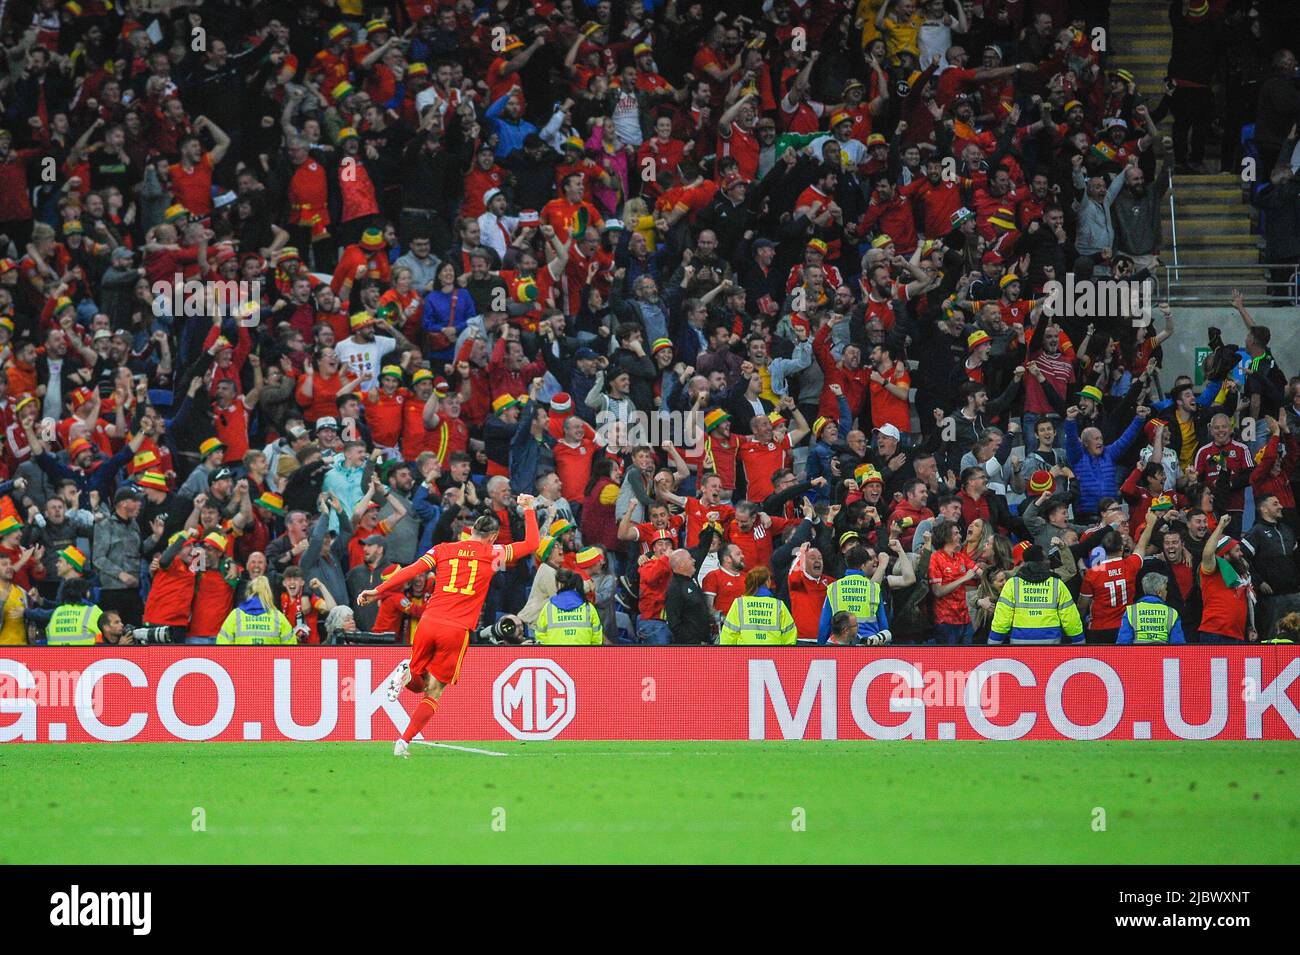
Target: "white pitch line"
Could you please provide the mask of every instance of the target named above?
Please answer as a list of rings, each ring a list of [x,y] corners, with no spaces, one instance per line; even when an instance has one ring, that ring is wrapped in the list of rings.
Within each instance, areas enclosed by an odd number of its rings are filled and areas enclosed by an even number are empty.
[[[478,754],[497,757],[504,757],[510,755],[507,753],[485,750],[481,749],[438,742],[419,740],[413,740],[412,742],[433,747],[444,748]]]

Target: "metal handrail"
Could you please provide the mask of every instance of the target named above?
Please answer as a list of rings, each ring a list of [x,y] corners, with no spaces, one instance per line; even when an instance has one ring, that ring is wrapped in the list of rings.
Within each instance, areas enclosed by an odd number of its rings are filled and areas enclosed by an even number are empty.
[[[1174,196],[1175,191],[1173,170],[1171,166],[1167,171],[1168,181],[1168,197],[1170,208],[1171,238],[1173,249],[1173,256],[1174,282],[1179,279],[1179,258],[1177,234],[1177,226]],[[1167,289],[1172,290],[1172,285],[1167,279],[1166,283]]]
[[[1194,293],[1199,289],[1230,286],[1239,288],[1251,298],[1262,295],[1266,298],[1258,304],[1282,304],[1283,300],[1292,305],[1300,304],[1296,282],[1300,277],[1300,267],[1293,267],[1288,277],[1280,280],[1272,277],[1274,270],[1280,268],[1278,263],[1251,263],[1247,264],[1163,264],[1166,293],[1170,300],[1195,301],[1202,297]],[[1287,295],[1273,298],[1275,289],[1287,289]],[[1177,276],[1183,271],[1190,273],[1186,282],[1180,282]],[[1218,302],[1219,296],[1205,299]]]

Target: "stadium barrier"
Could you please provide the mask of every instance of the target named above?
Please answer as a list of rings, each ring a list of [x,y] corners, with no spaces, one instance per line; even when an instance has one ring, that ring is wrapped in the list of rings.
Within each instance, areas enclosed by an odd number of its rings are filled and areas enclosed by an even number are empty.
[[[438,740],[797,739],[1291,740],[1300,738],[1300,648],[1288,644],[1243,647],[915,648],[473,648],[460,684],[448,690],[429,735]],[[3,648],[0,652],[0,741],[81,742],[109,741],[388,740],[404,728],[414,695],[387,702],[385,684],[405,654],[401,648],[345,647],[305,651],[269,647],[151,647],[143,648]]]

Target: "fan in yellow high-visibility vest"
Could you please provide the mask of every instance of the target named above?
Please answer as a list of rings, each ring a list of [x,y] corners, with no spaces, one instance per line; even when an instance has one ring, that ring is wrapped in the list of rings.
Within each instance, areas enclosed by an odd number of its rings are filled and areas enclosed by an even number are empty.
[[[603,630],[596,607],[584,598],[584,582],[581,576],[573,571],[562,568],[556,575],[558,592],[544,604],[534,625],[536,643],[552,645],[603,645]]]
[[[795,645],[797,636],[796,625],[786,604],[775,596],[770,589],[771,575],[767,567],[755,567],[746,573],[744,594],[733,602],[722,625],[720,639],[721,645]]]
[[[267,578],[263,576],[252,581],[249,586],[249,597],[229,613],[222,625],[216,639],[217,644],[270,645],[297,644],[298,640],[292,624],[275,606]]]

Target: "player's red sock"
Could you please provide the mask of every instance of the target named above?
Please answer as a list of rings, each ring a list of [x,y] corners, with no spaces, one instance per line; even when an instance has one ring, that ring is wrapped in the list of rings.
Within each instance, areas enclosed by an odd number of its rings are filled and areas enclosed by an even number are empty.
[[[408,726],[402,736],[403,741],[411,742],[434,714],[438,707],[438,702],[428,697],[423,697],[410,716]]]

